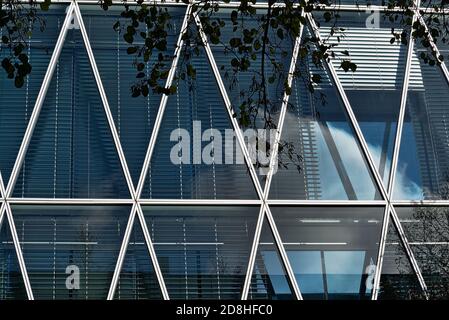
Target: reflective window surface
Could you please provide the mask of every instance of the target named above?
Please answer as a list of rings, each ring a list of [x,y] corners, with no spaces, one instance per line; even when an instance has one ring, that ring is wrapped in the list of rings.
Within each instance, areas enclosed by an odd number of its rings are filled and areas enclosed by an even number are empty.
[[[392,222],[390,222],[386,239],[385,250],[383,258],[382,275],[381,273],[379,299],[384,300],[417,300],[425,299],[424,295],[404,247]]]
[[[333,23],[324,21],[321,14],[316,15],[321,27],[320,32],[323,37],[329,37],[329,44],[338,44],[336,55],[332,62],[343,85],[347,96],[351,104],[380,174],[387,185],[388,180],[398,116],[399,112],[406,60],[406,46],[397,43],[391,44],[391,27],[397,32],[401,32],[403,26],[398,22],[392,23],[380,16],[379,21],[370,20],[371,11],[355,14],[349,12],[341,12],[338,25],[345,29],[343,33],[337,32],[331,35]],[[349,57],[357,66],[357,72],[345,72],[340,66],[342,59],[346,58],[344,53],[345,49],[349,53]]]
[[[127,206],[23,206],[18,205],[13,207],[15,214],[15,222],[19,239],[31,284],[36,299],[105,299],[109,288],[131,207]]]
[[[10,226],[4,215],[0,220],[0,274],[2,275],[0,280],[0,300],[20,299],[23,300],[27,299],[27,296],[20,268],[15,251],[10,230]]]
[[[262,299],[285,300],[289,300],[293,298],[292,288],[285,269],[281,261],[280,255],[271,230],[268,220],[265,219],[261,232],[258,251],[256,256],[256,260],[251,281],[251,284],[249,296],[250,299]]]
[[[381,233],[384,207],[348,207],[334,208],[272,207],[272,211],[297,280],[305,299],[370,299],[373,278],[376,265],[378,247]]]
[[[312,94],[302,79],[295,79],[290,100],[291,105],[286,114],[281,139],[292,146],[300,156],[300,162],[296,163],[284,155],[279,158],[279,165],[276,172],[273,176],[273,181],[270,192],[270,198],[277,199],[314,199],[337,200],[376,200],[379,196],[360,148],[358,144],[352,127],[345,113],[343,103],[327,72],[314,66],[311,61],[305,61],[300,59],[296,65],[300,72],[309,72],[321,75],[321,81]]]
[[[129,192],[99,93],[96,87],[94,77],[83,42],[80,30],[74,29],[68,31],[67,37],[51,82],[28,149],[14,191],[14,197],[69,198],[129,198]]]
[[[398,214],[405,232],[409,240],[411,247],[421,269],[422,274],[425,280],[429,294],[431,299],[448,299],[449,293],[449,208],[445,207],[430,207],[410,207],[406,208],[402,207],[397,208]]]
[[[449,112],[447,108],[449,100],[449,86],[440,70],[418,60],[418,55],[426,51],[418,44],[413,55],[411,80],[407,97],[407,103],[401,143],[405,147],[401,147],[396,175],[397,175],[394,194],[394,198],[402,200],[435,199],[448,199],[448,185],[449,169],[447,159],[448,150],[447,119]]]
[[[164,60],[168,72],[178,45],[182,52],[199,51],[189,60],[196,71],[195,76],[182,79],[182,61],[172,69],[178,89],[165,98],[150,90],[147,96],[132,97],[132,86],[138,83],[135,55],[128,54],[129,45],[123,37],[124,30],[114,30],[115,21],[125,22],[120,5],[102,11],[97,5],[80,5],[81,21],[63,3],[55,4],[44,14],[47,29],[26,34],[27,52],[33,71],[19,90],[1,69],[0,75],[0,299],[260,299],[289,300],[300,298],[311,300],[335,299],[356,300],[379,299],[447,299],[449,290],[448,123],[449,79],[443,66],[425,64],[420,57],[427,49],[419,42],[413,44],[412,57],[407,61],[407,45],[390,42],[392,29],[402,32],[400,21],[370,20],[374,13],[355,7],[368,1],[343,0],[339,21],[344,33],[336,34],[323,16],[325,9],[313,13],[320,39],[337,46],[334,55],[320,67],[302,55],[291,65],[295,39],[287,39],[272,52],[280,67],[267,89],[272,121],[267,127],[279,130],[280,142],[266,145],[280,149],[272,174],[266,176],[268,163],[245,163],[244,154],[251,154],[254,137],[242,132],[242,146],[235,136],[238,129],[247,129],[239,120],[256,81],[273,73],[257,54],[248,71],[233,75],[231,64],[233,57],[226,48],[235,33],[228,7],[209,17],[223,19],[222,42],[204,45],[179,41],[187,5],[161,5],[172,17]],[[260,0],[260,6],[244,28],[258,27],[258,19],[267,12]],[[284,84],[290,67],[303,77],[296,77],[287,96]],[[313,28],[306,27],[297,50],[310,45]],[[154,52],[140,70],[147,76],[158,59]],[[263,107],[252,122],[256,129],[265,128]],[[346,58],[357,64],[357,71],[344,71],[340,63]],[[66,17],[70,19],[66,37],[56,44]],[[56,47],[62,50],[52,66],[48,65]],[[0,60],[8,56],[8,48],[1,44]],[[449,52],[448,44],[436,43],[444,55]],[[318,75],[321,80],[309,87],[309,77]],[[401,140],[398,157],[393,157],[396,140]],[[43,79],[49,67],[55,67],[47,82]],[[192,21],[187,28],[196,34],[198,28]],[[401,105],[405,106],[403,122],[399,117]],[[43,102],[40,110],[34,107],[39,97]],[[142,21],[137,32],[148,32]],[[395,181],[388,181],[393,167]],[[385,1],[373,1],[369,4],[384,5]],[[0,27],[0,38],[7,32]],[[407,66],[412,70],[406,80]],[[79,26],[85,26],[85,37]]]
[[[167,207],[151,206],[145,206],[143,210],[169,293],[172,299],[239,299],[241,294],[246,273],[247,262],[249,257],[256,223],[258,217],[259,207],[223,207],[171,206]]]

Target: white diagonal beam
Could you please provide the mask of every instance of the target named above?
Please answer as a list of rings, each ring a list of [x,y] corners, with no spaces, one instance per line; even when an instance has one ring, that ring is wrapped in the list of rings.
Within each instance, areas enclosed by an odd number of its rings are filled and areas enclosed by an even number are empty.
[[[157,141],[160,128],[165,111],[169,95],[164,93],[162,96],[160,104],[156,118],[154,124],[153,130],[151,134],[149,143],[145,157],[143,166],[136,191],[137,199],[140,199],[141,195],[145,182],[148,172],[151,161],[152,155]],[[165,88],[169,89],[172,85],[176,72],[176,70],[184,42],[183,36],[187,30],[192,13],[192,6],[188,4],[186,11],[174,52],[172,64],[166,81]]]
[[[75,16],[79,24],[79,26],[92,70],[100,96],[102,101],[103,107],[114,142],[115,147],[118,154],[122,170],[126,180],[130,194],[136,200],[135,192],[131,176],[129,170],[120,141],[120,139],[117,131],[104,88],[100,75],[90,43],[83,19],[80,11],[78,3],[74,0],[74,10]]]
[[[73,1],[68,7],[65,19],[63,24],[53,52],[37,98],[23,139],[13,168],[10,177],[5,196],[8,198],[12,197],[13,190],[19,174],[33,133],[44,101],[55,69],[67,34],[69,25],[70,25],[73,18],[74,6]]]
[[[268,207],[265,203],[264,194],[261,185],[254,167],[252,163],[250,155],[245,143],[243,135],[236,118],[233,115],[233,108],[221,76],[206,35],[204,32],[199,16],[196,14],[195,19],[202,42],[211,67],[218,85],[221,94],[238,142],[254,185],[258,195],[263,202],[262,214],[268,218],[269,225],[273,234],[275,241],[281,257],[282,262],[285,268],[296,299],[302,300],[302,296],[298,286],[284,247],[278,231],[275,224]],[[249,284],[245,283],[244,287],[245,295],[242,294],[242,299],[246,299]],[[247,275],[247,280],[251,280],[251,277]],[[261,219],[259,215],[258,225]],[[252,257],[249,261],[254,261]]]
[[[378,188],[384,200],[387,200],[391,215],[396,228],[397,229],[401,240],[405,248],[414,270],[419,280],[421,287],[426,295],[426,286],[424,282],[418,265],[401,226],[395,210],[390,202],[390,197],[388,192],[384,185],[383,181],[376,166],[364,137],[342,85],[332,64],[330,61],[324,61],[324,65],[331,75],[331,81],[335,84],[338,93],[343,102],[347,116],[349,117],[353,130],[355,131],[357,140],[361,148],[363,154],[368,163],[368,166],[375,179]],[[307,13],[307,18],[313,33],[320,43],[322,43],[318,28],[311,14]]]
[[[137,195],[132,180],[117,130],[114,121],[100,75],[98,69],[88,36],[78,3],[75,0],[74,5],[74,12],[79,24],[80,29],[88,55],[90,63],[102,101],[104,109],[119,158],[127,183],[129,191],[134,201],[137,201]],[[118,281],[126,252],[127,246],[129,243],[129,238],[133,227],[133,223],[128,223],[120,251],[107,299],[113,299],[115,291]],[[156,273],[157,277],[164,299],[168,299],[168,295],[163,277],[158,263],[150,236],[144,220],[139,219],[145,238],[150,257],[153,263],[153,267]],[[136,202],[132,209],[129,219],[129,222],[133,222],[135,217],[136,211],[141,207]]]

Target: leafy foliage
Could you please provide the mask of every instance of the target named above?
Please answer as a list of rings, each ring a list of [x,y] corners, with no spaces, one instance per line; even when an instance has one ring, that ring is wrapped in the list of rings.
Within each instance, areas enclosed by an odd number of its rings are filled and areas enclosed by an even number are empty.
[[[170,87],[165,86],[173,58],[173,48],[168,47],[168,36],[173,27],[173,19],[168,9],[157,2],[138,0],[122,0],[122,12],[112,28],[120,34],[128,45],[127,53],[135,58],[133,65],[136,72],[136,80],[130,89],[131,97],[147,96],[151,93],[168,95],[176,93],[179,81],[193,81],[196,77],[196,71],[191,58],[199,55],[203,44],[194,16],[198,16],[204,33],[212,47],[220,45],[229,58],[228,63],[219,66],[230,89],[235,89],[241,76],[251,79],[250,85],[238,93],[238,101],[233,101],[234,114],[242,128],[276,128],[275,115],[279,108],[283,93],[292,94],[287,79],[290,57],[294,41],[298,36],[302,27],[309,27],[305,14],[310,14],[333,26],[327,39],[318,39],[313,32],[309,35],[304,34],[299,51],[299,64],[305,65],[312,64],[319,69],[325,68],[324,60],[340,59],[340,68],[346,72],[357,72],[357,67],[348,51],[338,52],[338,44],[332,43],[329,37],[335,37],[340,41],[346,31],[339,25],[340,13],[338,0],[268,0],[268,7],[264,9],[257,8],[255,0],[240,0],[233,9],[223,9],[216,0],[196,0],[191,3],[192,9],[187,28],[182,31],[184,43],[174,82]],[[48,0],[38,3],[34,0],[0,0],[0,25],[2,46],[10,51],[1,64],[9,79],[13,79],[17,87],[23,86],[26,76],[31,73],[32,68],[28,60],[27,50],[29,39],[34,29],[45,30],[45,20],[41,12],[48,10],[53,1]],[[447,5],[447,0],[422,0],[422,5],[434,10],[413,23],[413,16],[416,9],[412,0],[387,0],[388,10],[382,18],[391,22],[399,22],[403,26],[399,32],[392,27],[390,42],[407,44],[410,35],[428,51],[421,53],[420,58],[431,65],[441,64],[443,56],[437,53],[434,43],[447,43],[448,26],[443,8]],[[311,93],[317,93],[316,87],[321,81],[320,74],[311,74],[308,68],[297,68],[293,74],[294,78],[304,82]],[[112,0],[99,0],[98,4],[104,11],[112,7]],[[283,149],[289,152],[288,158],[298,160],[302,157],[286,145]],[[187,5],[191,0],[176,0]],[[325,97],[321,96],[321,101],[325,102]],[[232,33],[231,37],[223,36]]]

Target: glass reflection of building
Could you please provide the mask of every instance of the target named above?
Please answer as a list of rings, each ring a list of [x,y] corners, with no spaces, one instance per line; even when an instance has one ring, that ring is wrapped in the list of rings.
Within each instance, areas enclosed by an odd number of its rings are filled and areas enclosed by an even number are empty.
[[[46,31],[31,34],[27,50],[33,70],[22,89],[16,89],[3,71],[0,76],[0,166],[2,181],[0,232],[0,299],[34,298],[39,299],[240,299],[244,293],[248,299],[296,299],[295,285],[304,299],[406,299],[447,298],[448,272],[447,159],[448,132],[446,122],[449,87],[443,68],[426,64],[418,57],[425,49],[419,42],[413,45],[411,59],[407,59],[408,46],[390,42],[392,27],[400,31],[403,25],[380,19],[380,25],[367,28],[368,13],[345,0],[339,24],[346,29],[331,64],[338,78],[334,78],[329,68],[319,69],[308,60],[298,59],[296,70],[322,75],[313,95],[299,79],[294,80],[280,140],[290,143],[301,156],[300,171],[287,161],[272,177],[267,199],[262,201],[255,185],[260,183],[262,192],[267,179],[252,176],[245,163],[229,164],[219,160],[215,151],[212,163],[173,164],[169,158],[177,141],[170,140],[171,132],[184,129],[195,139],[194,121],[201,121],[202,129],[217,128],[223,136],[226,129],[233,128],[207,54],[204,50],[192,58],[197,77],[180,82],[177,93],[169,95],[146,174],[141,177],[149,142],[156,123],[161,97],[151,93],[146,97],[130,98],[130,87],[135,81],[135,69],[122,34],[112,29],[122,7],[114,7],[105,13],[93,4],[79,6],[123,156],[118,153],[80,29],[76,27],[68,30],[37,120],[20,166],[15,165],[46,72],[65,19],[68,3],[51,6],[46,14]],[[242,73],[231,87],[224,67],[219,69],[232,105],[241,103],[241,93],[251,83],[251,75]],[[174,22],[168,36],[168,51],[174,51],[186,11],[184,4],[166,7]],[[393,158],[404,85],[407,90],[400,148],[396,165]],[[373,161],[372,166],[348,114],[342,91],[347,98]],[[218,66],[228,66],[230,59],[222,45],[211,45],[212,56]],[[228,8],[216,14],[226,21],[221,35],[226,44],[233,35]],[[316,14],[320,35],[335,44],[338,37],[330,35],[332,26]],[[68,288],[66,268],[74,264],[79,270],[79,288]],[[345,49],[358,67],[355,73],[343,71],[339,66]],[[269,85],[269,96],[281,106],[283,86]],[[372,171],[377,170],[387,194],[385,200]],[[394,190],[388,190],[391,167],[396,167]],[[281,58],[287,69],[291,61],[292,43],[287,43],[290,56]],[[302,44],[311,36],[311,28],[303,31]],[[386,211],[391,216],[382,236]],[[373,296],[373,285],[378,276],[378,292]],[[255,234],[261,234],[257,247],[253,245]],[[3,59],[8,53],[3,44],[0,55]],[[379,267],[379,248],[383,248],[382,263]],[[224,149],[226,141],[213,138]],[[144,71],[148,73],[154,60],[150,60]],[[252,66],[254,71],[261,65],[257,59]],[[404,234],[399,233],[395,222],[399,222]],[[448,52],[444,44],[440,46],[441,53]],[[249,262],[255,264],[248,275]],[[211,141],[202,141],[203,149]]]

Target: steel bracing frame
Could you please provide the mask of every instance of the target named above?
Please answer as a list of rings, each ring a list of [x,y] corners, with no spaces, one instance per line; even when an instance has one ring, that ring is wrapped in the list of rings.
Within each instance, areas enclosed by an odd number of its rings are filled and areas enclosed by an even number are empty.
[[[402,201],[393,199],[393,193],[401,141],[414,45],[413,38],[408,42],[405,72],[392,161],[388,183],[384,183],[371,154],[344,89],[331,62],[325,61],[324,66],[341,100],[358,144],[369,169],[374,182],[381,195],[381,199],[369,201],[353,200],[276,200],[268,199],[289,99],[289,95],[284,92],[273,151],[270,157],[270,164],[265,185],[261,185],[237,120],[233,116],[232,105],[207,37],[203,30],[199,16],[191,11],[194,0],[189,4],[172,0],[150,0],[144,2],[184,7],[186,10],[177,41],[172,63],[166,82],[166,88],[170,88],[174,80],[182,48],[184,44],[183,35],[190,23],[197,26],[207,58],[221,95],[239,146],[242,153],[258,198],[254,200],[189,200],[143,199],[142,192],[148,172],[167,104],[168,94],[162,96],[137,186],[134,186],[106,94],[89,40],[79,5],[97,4],[97,0],[58,0],[53,2],[67,5],[67,12],[29,121],[9,180],[6,186],[0,173],[0,227],[6,220],[9,224],[28,299],[34,299],[19,239],[15,227],[11,205],[18,204],[75,205],[80,204],[127,204],[132,206],[107,298],[113,300],[136,217],[142,229],[150,258],[164,299],[170,299],[142,209],[142,205],[198,205],[202,206],[237,205],[245,205],[260,206],[256,227],[241,297],[244,301],[248,297],[263,224],[267,221],[274,238],[276,246],[295,298],[301,300],[302,295],[282,240],[269,206],[291,206],[300,207],[323,206],[333,207],[342,206],[375,206],[385,208],[372,295],[374,301],[378,297],[382,267],[388,228],[390,223],[394,224],[424,294],[428,297],[427,288],[419,267],[395,210],[395,206],[449,206],[449,201]],[[70,25],[75,18],[78,22],[108,124],[131,197],[127,199],[71,199],[13,198],[13,192],[29,145]],[[307,25],[302,26],[298,36],[295,40],[287,78],[288,87],[292,85],[303,33],[305,27],[320,40],[320,32],[311,13],[301,13],[307,19]],[[413,21],[419,21],[426,27],[422,14],[435,11],[431,8],[420,8],[419,0],[415,0]],[[337,8],[344,11],[367,11],[362,6],[342,5]],[[368,10],[389,11],[401,11],[401,8],[388,9],[382,6],[370,6]],[[222,8],[237,8],[238,2],[217,2]],[[449,71],[443,62],[439,66],[449,86]],[[258,2],[255,6],[261,9],[268,8],[268,3]],[[434,50],[439,51],[429,34],[430,42]],[[123,3],[118,0],[113,4]]]

